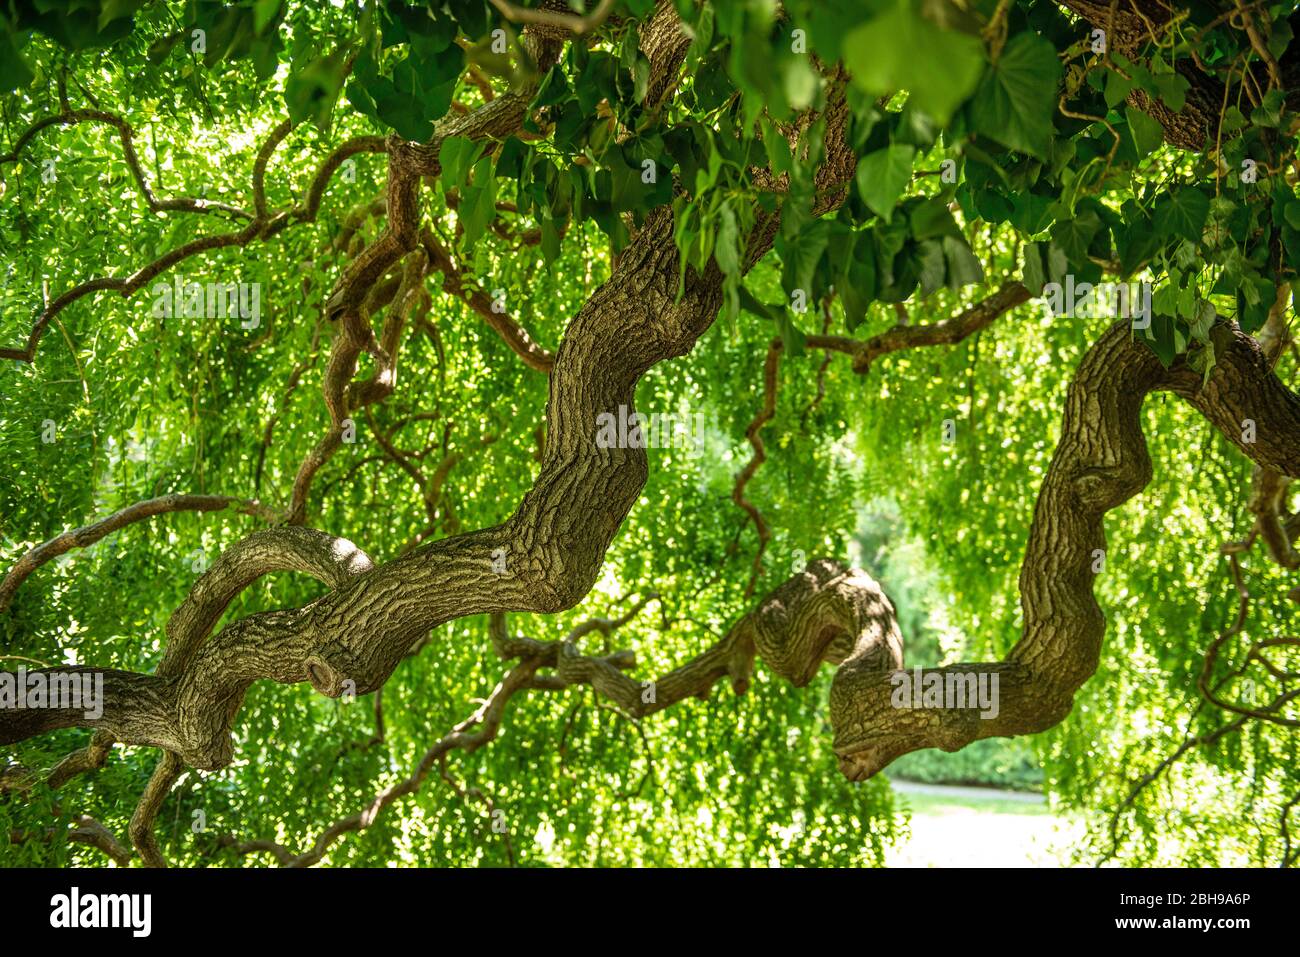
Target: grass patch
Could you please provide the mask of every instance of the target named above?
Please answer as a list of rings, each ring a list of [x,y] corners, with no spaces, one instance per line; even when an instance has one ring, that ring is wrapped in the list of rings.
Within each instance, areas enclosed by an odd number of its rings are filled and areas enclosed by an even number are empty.
[[[1007,792],[989,790],[987,795],[960,788],[950,792],[916,791],[903,784],[897,788],[896,800],[910,811],[910,836],[901,840],[887,855],[887,865],[898,867],[1056,867],[1068,865],[1070,850],[1083,826],[1081,821],[1054,814],[1046,803],[1018,800]]]

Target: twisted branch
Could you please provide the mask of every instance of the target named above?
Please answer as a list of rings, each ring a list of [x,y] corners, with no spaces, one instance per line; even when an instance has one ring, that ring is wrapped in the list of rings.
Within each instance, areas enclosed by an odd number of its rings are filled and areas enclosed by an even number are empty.
[[[113,532],[131,524],[149,519],[157,515],[182,511],[219,511],[234,507],[239,513],[269,518],[272,513],[256,501],[226,496],[182,494],[170,494],[135,503],[95,523],[67,531],[29,550],[18,559],[0,582],[0,613],[7,610],[15,593],[25,579],[43,564],[75,548],[85,548],[99,541]]]

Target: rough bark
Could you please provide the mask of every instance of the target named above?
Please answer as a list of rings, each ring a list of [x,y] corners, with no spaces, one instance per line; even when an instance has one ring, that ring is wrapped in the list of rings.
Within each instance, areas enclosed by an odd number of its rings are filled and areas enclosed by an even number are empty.
[[[339,696],[346,689],[363,695],[380,687],[414,642],[443,623],[465,615],[511,611],[556,612],[572,606],[591,589],[611,539],[639,495],[647,474],[646,452],[640,449],[600,449],[595,442],[598,415],[634,405],[635,382],[656,362],[686,353],[712,322],[721,302],[721,274],[689,275],[683,298],[676,300],[677,254],[672,240],[670,211],[655,213],[621,257],[616,275],[597,290],[572,321],[555,360],[547,411],[548,443],[538,478],[513,515],[498,526],[440,541],[361,575],[307,607],[254,615],[236,622],[197,649],[177,676],[105,672],[106,709],[96,722],[70,711],[10,712],[0,715],[0,740],[8,743],[57,726],[84,725],[108,729],[118,741],[156,745],[180,753],[187,763],[200,768],[219,768],[231,760],[230,725],[250,683],[261,677],[288,683],[307,680],[324,695]],[[506,574],[493,571],[504,553]]]
[[[1224,83],[1217,77],[1202,71],[1196,62],[1186,57],[1179,57],[1173,67],[1189,83],[1183,108],[1176,113],[1158,99],[1136,89],[1128,98],[1129,104],[1145,112],[1164,127],[1166,143],[1183,149],[1199,151],[1214,143],[1219,135],[1220,115],[1225,103]],[[1087,22],[1092,27],[1105,31],[1108,52],[1121,54],[1133,61],[1143,60],[1142,51],[1163,33],[1180,11],[1155,0],[1128,0],[1113,4],[1106,0],[1056,0],[1060,6]],[[1290,50],[1281,63],[1269,64],[1270,79],[1288,93],[1300,87],[1300,57]],[[1220,4],[1225,14],[1233,10],[1233,3]],[[1300,17],[1292,15],[1292,27],[1300,26]],[[1257,48],[1266,48],[1262,42],[1256,42]],[[1250,20],[1250,31],[1257,29]],[[1260,41],[1257,34],[1251,41]]]

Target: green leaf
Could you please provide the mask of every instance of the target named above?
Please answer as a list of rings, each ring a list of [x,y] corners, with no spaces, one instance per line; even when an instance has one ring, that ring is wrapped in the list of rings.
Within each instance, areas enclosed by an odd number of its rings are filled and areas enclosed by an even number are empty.
[[[945,199],[941,197],[933,197],[922,202],[912,209],[909,218],[913,238],[919,241],[942,236],[961,236],[960,232]]]
[[[1145,113],[1128,106],[1125,110],[1125,115],[1137,152],[1139,159],[1144,158],[1162,144],[1164,140],[1164,130],[1160,123]]]
[[[1071,264],[1080,265],[1088,261],[1088,247],[1103,225],[1095,210],[1088,209],[1080,212],[1074,219],[1058,222],[1050,230],[1051,237],[1068,258]]]
[[[938,27],[920,13],[920,5],[909,0],[894,0],[880,15],[851,31],[843,40],[843,57],[854,83],[876,96],[907,89],[910,100],[941,124],[946,124],[956,109],[969,95],[979,80],[984,63],[983,45],[978,37]]]
[[[557,65],[551,68],[544,76],[537,90],[532,103],[533,108],[556,105],[567,99],[572,95],[568,85],[566,77],[561,67]]]
[[[1245,277],[1237,298],[1238,313],[1237,320],[1243,332],[1253,334],[1263,327],[1266,322],[1276,294],[1273,284],[1266,278],[1259,276]]]
[[[784,93],[792,109],[801,110],[812,104],[818,88],[818,75],[805,58],[791,58],[784,61],[782,66]]]
[[[741,270],[740,235],[736,215],[729,201],[723,205],[720,212],[720,221],[714,249],[714,255],[719,267],[726,276],[739,275]]]
[[[620,212],[647,209],[671,201],[671,177],[668,171],[654,167],[646,167],[625,148],[610,151],[607,156],[610,166],[611,198],[614,210]],[[653,183],[647,181],[653,171]]]
[[[347,49],[339,48],[328,54],[314,58],[304,66],[291,73],[286,81],[284,95],[290,117],[296,124],[310,119],[317,125],[323,127],[328,125],[330,115],[342,89],[348,54]]]
[[[806,301],[812,301],[820,291],[813,287],[818,266],[827,248],[829,237],[830,222],[819,220],[803,228],[792,239],[780,234],[777,238],[776,249],[782,260],[782,280],[784,289],[789,293],[803,289]]]
[[[1175,330],[1175,320],[1168,315],[1157,314],[1152,316],[1151,326],[1141,332],[1140,340],[1148,346],[1166,369],[1170,367],[1179,351]]]
[[[1191,332],[1193,337],[1203,342],[1208,342],[1210,331],[1217,317],[1217,312],[1214,306],[1206,299],[1197,297],[1194,304],[1193,315],[1189,324]]]
[[[282,5],[284,0],[254,0],[254,29],[259,35],[274,21]]]
[[[554,262],[559,256],[561,250],[562,238],[554,221],[551,217],[543,216],[541,220],[541,247],[545,260],[548,265]]]
[[[994,224],[1005,222],[1013,216],[1015,209],[1013,201],[995,189],[974,187],[967,184],[962,185],[969,190],[970,204],[968,214]],[[968,209],[967,204],[963,202],[963,208]],[[1032,233],[1038,230],[1025,230]]]
[[[485,0],[447,0],[447,7],[466,36],[473,40],[479,40],[487,34],[491,21],[491,12],[488,8]]]
[[[33,82],[34,75],[23,56],[18,50],[13,33],[6,27],[0,27],[0,92],[7,93],[14,90],[26,88]]]
[[[1256,126],[1275,129],[1281,125],[1283,112],[1285,108],[1285,95],[1282,90],[1272,89],[1265,95],[1261,104],[1251,112],[1251,122]]]
[[[1172,73],[1153,76],[1153,82],[1159,93],[1161,99],[1174,113],[1181,112],[1185,104],[1187,90],[1190,88],[1190,82],[1179,73]]]
[[[145,0],[103,0],[97,23],[98,27],[101,31],[110,23],[120,18],[132,16],[138,8],[144,5]]]
[[[1193,370],[1202,372],[1202,387],[1208,382],[1216,362],[1216,355],[1215,348],[1212,342],[1206,341],[1197,349],[1189,354],[1188,364]]]
[[[928,295],[944,286],[947,266],[943,247],[939,240],[928,240],[919,244],[916,254],[920,286],[923,295]]]
[[[471,166],[478,157],[480,146],[468,137],[458,136],[449,136],[442,140],[438,155],[441,171],[441,179],[444,189],[458,188],[464,184]]]
[[[1164,237],[1178,236],[1194,243],[1200,243],[1202,232],[1209,213],[1210,199],[1202,190],[1191,186],[1183,186],[1161,196],[1156,201],[1153,219],[1153,224],[1158,234]]]
[[[1039,233],[1049,225],[1053,218],[1052,208],[1054,201],[1053,197],[1032,193],[1015,192],[1011,197],[1012,212],[1009,219],[1015,227],[1030,235]]]
[[[1044,257],[1044,261],[1049,282],[1062,282],[1070,268],[1068,259],[1065,253],[1055,241],[1047,242]]]
[[[742,284],[738,288],[738,295],[741,308],[761,318],[777,322],[778,316],[782,311],[781,307],[771,306],[759,300]]]
[[[780,310],[776,317],[778,329],[786,352],[790,357],[798,357],[804,355],[806,348],[806,336],[794,323],[786,310]]]
[[[496,165],[496,171],[498,176],[511,179],[518,179],[522,173],[524,160],[529,153],[528,147],[516,136],[509,136],[502,145],[497,156]]]
[[[1133,83],[1114,70],[1107,70],[1104,97],[1106,103],[1109,108],[1113,108],[1126,100],[1133,87]]]
[[[790,171],[792,162],[792,156],[789,144],[774,124],[765,119],[762,134],[764,147],[772,174],[778,176]]]
[[[946,285],[952,289],[958,289],[964,286],[984,282],[984,272],[982,266],[976,258],[964,238],[947,236],[941,240],[947,267]]]
[[[860,196],[866,204],[886,222],[890,221],[897,200],[911,180],[915,148],[908,145],[891,145],[861,158],[857,166],[856,180]]]
[[[1129,276],[1149,262],[1161,249],[1163,243],[1148,220],[1142,219],[1134,223],[1127,224],[1129,228],[1116,232],[1116,239],[1120,260],[1120,272],[1122,276]]]
[[[867,308],[875,297],[877,281],[874,238],[871,232],[863,231],[852,235],[842,242],[835,242],[830,245],[832,260],[836,263],[835,286],[844,311],[846,325],[850,331],[855,330],[865,317]]]
[[[493,173],[491,158],[486,156],[478,161],[473,170],[474,185],[463,187],[459,216],[464,229],[464,239],[466,247],[473,246],[483,234],[496,215],[495,195],[495,180]]]
[[[1034,296],[1039,295],[1048,281],[1043,256],[1042,243],[1025,243],[1023,249],[1022,264],[1022,281]]]
[[[1046,160],[1053,131],[1061,69],[1056,50],[1050,42],[1032,32],[1023,32],[1009,39],[996,64],[989,67],[969,107],[971,123],[978,132],[1009,147]]]

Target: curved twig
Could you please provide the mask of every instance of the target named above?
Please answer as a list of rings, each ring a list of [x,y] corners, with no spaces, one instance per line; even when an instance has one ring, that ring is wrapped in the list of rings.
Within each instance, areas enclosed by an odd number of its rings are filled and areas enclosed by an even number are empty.
[[[16,591],[27,577],[43,564],[75,548],[87,547],[125,526],[162,514],[183,511],[216,511],[233,508],[244,514],[270,518],[274,514],[256,501],[227,496],[180,494],[170,494],[136,503],[92,524],[67,531],[27,551],[13,565],[0,583],[0,612],[7,610]]]

